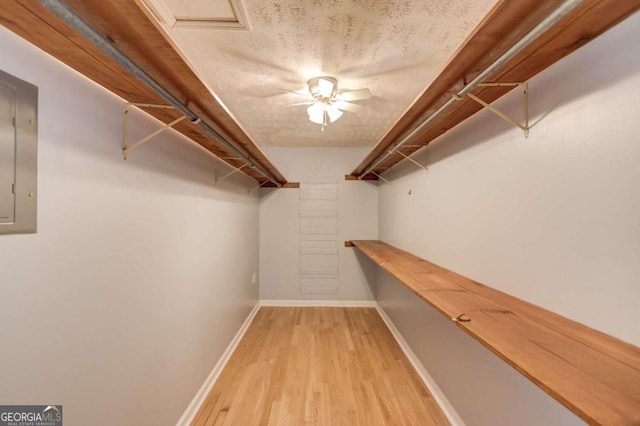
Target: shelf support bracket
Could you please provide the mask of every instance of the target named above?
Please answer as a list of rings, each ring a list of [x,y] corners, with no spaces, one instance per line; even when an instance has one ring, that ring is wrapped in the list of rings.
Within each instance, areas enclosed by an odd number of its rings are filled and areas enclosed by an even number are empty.
[[[225,175],[219,179],[216,179],[215,182],[216,184],[226,179],[234,174],[239,171],[248,166],[246,165],[248,164],[243,164],[242,166],[235,168],[230,172]]]
[[[515,83],[484,83],[478,84],[478,86],[485,87],[493,87],[516,86],[522,87],[523,93],[524,123],[521,123],[507,114],[501,111],[497,108],[474,95],[468,92],[466,96],[478,103],[492,112],[499,117],[524,131],[525,137],[528,137],[529,133],[528,98],[528,82],[517,82]],[[459,100],[463,98],[454,94],[454,99]]]
[[[248,193],[251,193],[260,188],[269,182],[268,179],[267,181],[263,182],[257,186],[249,190]]]
[[[385,183],[389,185],[393,185],[391,184],[393,183],[388,180],[379,175],[379,174],[372,171],[370,173],[374,174],[376,176]]]
[[[400,151],[396,150],[397,151],[389,151],[389,154],[397,153],[418,167],[422,169],[427,173],[428,173],[428,167],[424,166],[413,159],[409,156],[405,154]]]
[[[157,130],[140,139],[129,146],[128,143],[128,110],[129,106],[169,109],[175,109],[175,107],[167,105],[162,105],[142,103],[125,103],[123,109],[123,158],[127,160],[128,153],[139,147],[143,144],[159,134],[171,128],[186,118],[184,115],[176,119],[170,123],[164,125]]]

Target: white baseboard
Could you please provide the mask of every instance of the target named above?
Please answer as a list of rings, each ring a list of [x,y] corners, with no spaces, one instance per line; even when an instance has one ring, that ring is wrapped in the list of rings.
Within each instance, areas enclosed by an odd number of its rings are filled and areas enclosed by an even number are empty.
[[[373,300],[260,300],[259,305],[267,307],[377,307],[377,302]]]
[[[207,397],[213,386],[243,337],[252,321],[260,308],[260,301],[254,307],[233,339],[219,360],[216,364],[199,390],[176,425],[179,426],[189,426]]]
[[[445,395],[440,389],[435,381],[424,367],[418,358],[404,339],[391,320],[384,311],[380,305],[376,303],[376,309],[392,334],[400,347],[438,404],[450,422],[452,426],[465,426],[464,422],[457,413]]]

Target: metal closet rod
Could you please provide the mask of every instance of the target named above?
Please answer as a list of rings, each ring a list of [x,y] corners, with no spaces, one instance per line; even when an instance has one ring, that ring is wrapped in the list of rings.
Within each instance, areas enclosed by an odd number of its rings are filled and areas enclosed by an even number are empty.
[[[42,5],[53,13],[117,63],[178,110],[189,119],[192,123],[197,124],[204,130],[210,134],[234,154],[277,186],[281,188],[281,184],[259,165],[246,156],[230,142],[212,128],[153,78],[117,48],[107,39],[92,27],[62,0],[38,0]]]
[[[465,96],[488,77],[501,68],[509,61],[532,43],[580,4],[584,0],[566,0],[544,19],[540,22],[490,65],[443,105],[407,135],[397,144],[387,151],[377,160],[368,167],[357,178],[361,180],[391,154],[401,147],[453,105],[461,98]]]

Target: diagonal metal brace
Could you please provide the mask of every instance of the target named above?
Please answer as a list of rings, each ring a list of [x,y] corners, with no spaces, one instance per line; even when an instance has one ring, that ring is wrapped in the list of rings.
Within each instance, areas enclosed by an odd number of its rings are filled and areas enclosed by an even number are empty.
[[[478,84],[478,86],[491,87],[516,86],[520,86],[523,88],[524,108],[524,123],[521,123],[507,114],[501,111],[497,108],[474,95],[468,92],[466,96],[478,103],[506,121],[524,131],[525,137],[528,137],[529,133],[528,100],[528,82],[518,82],[516,83],[484,83]],[[462,99],[461,97],[454,95],[454,99],[458,100]]]
[[[128,145],[128,110],[129,106],[170,109],[175,109],[175,107],[167,105],[163,105],[140,103],[125,103],[123,109],[123,157],[126,161],[129,152],[132,151],[159,134],[171,128],[178,123],[187,118],[184,115],[167,124],[163,125],[162,127],[148,135],[140,139],[131,145]]]
[[[389,185],[392,185],[392,182],[384,178],[377,173],[373,171],[371,171],[371,173],[378,177],[381,180],[385,183]]]
[[[219,179],[216,178],[215,182],[217,183],[222,181],[226,179],[234,174],[239,171],[248,166],[246,165],[248,164],[243,164],[242,166],[235,168],[230,172],[225,175]]]
[[[395,153],[400,154],[400,155],[428,173],[428,167],[424,166],[413,159],[409,156],[405,154],[398,150],[394,151],[389,151],[389,154],[391,154]]]
[[[247,192],[250,193],[251,193],[258,189],[262,187],[266,184],[270,182],[268,180],[259,184],[258,186],[254,187]]]

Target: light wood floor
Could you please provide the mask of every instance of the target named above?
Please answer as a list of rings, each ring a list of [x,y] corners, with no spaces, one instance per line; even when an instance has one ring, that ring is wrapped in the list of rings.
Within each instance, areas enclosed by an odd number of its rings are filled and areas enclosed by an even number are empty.
[[[374,308],[262,307],[198,413],[192,425],[428,425],[448,425],[446,418],[406,358]]]

